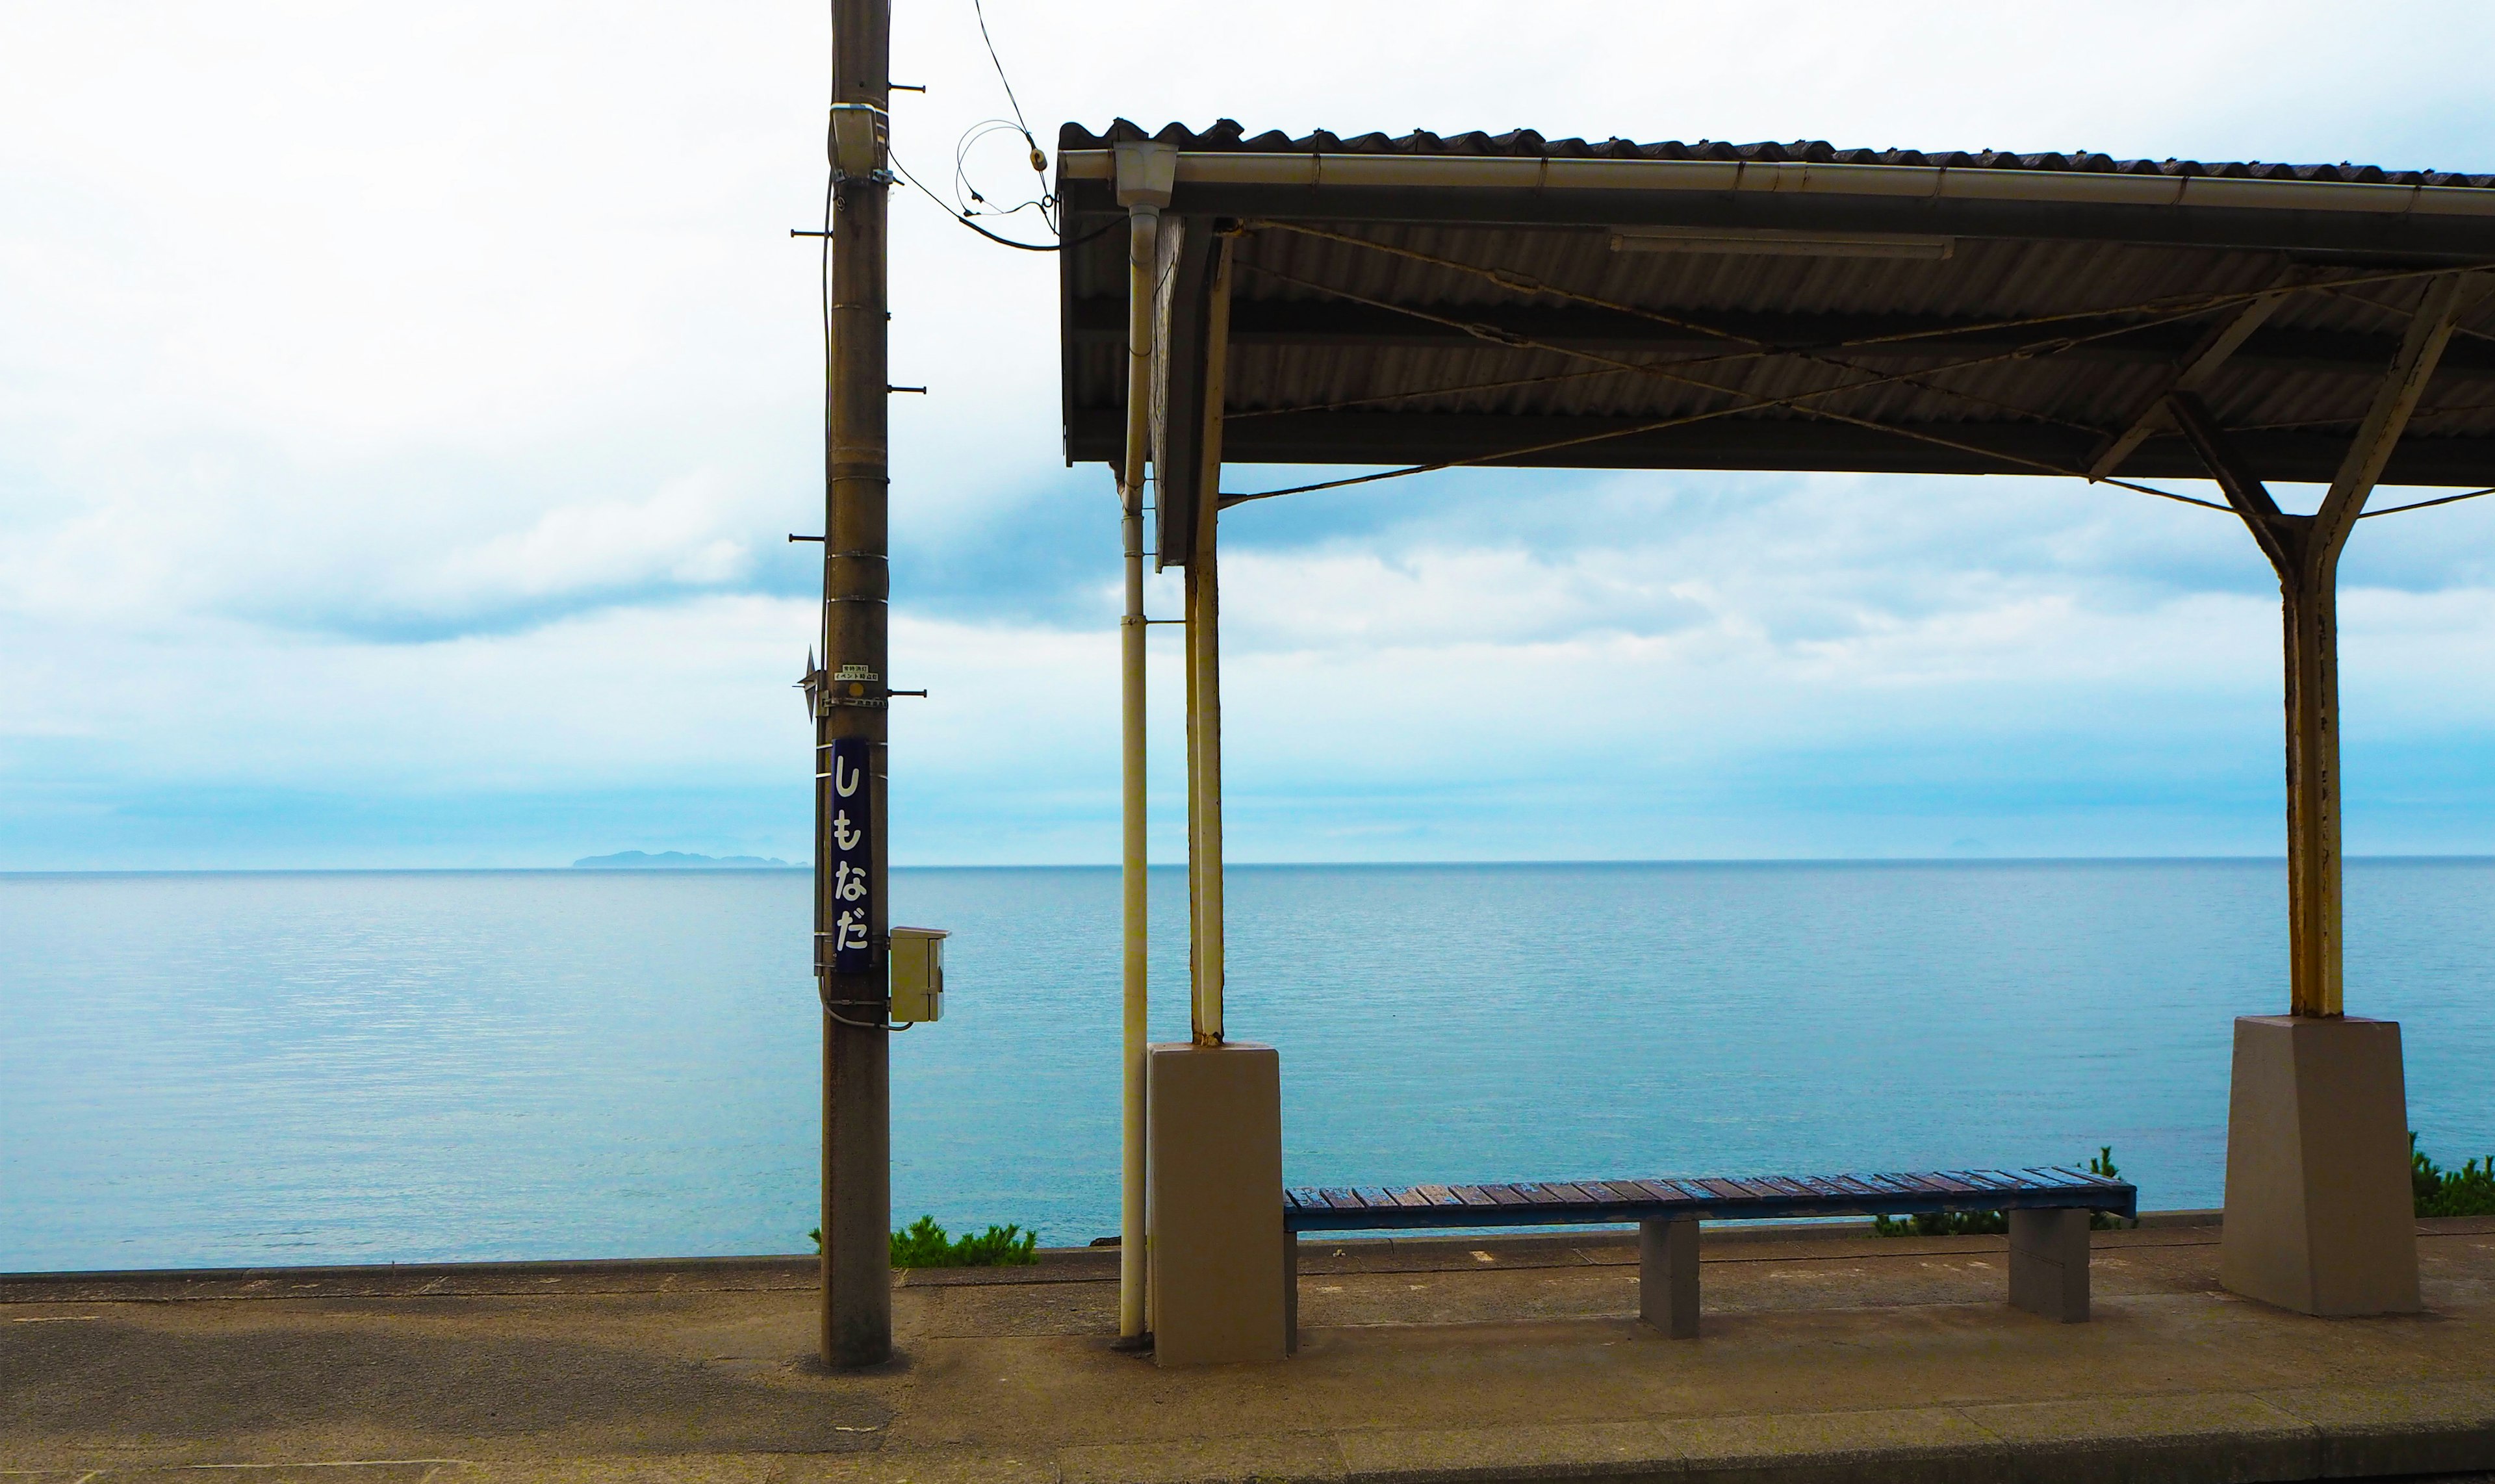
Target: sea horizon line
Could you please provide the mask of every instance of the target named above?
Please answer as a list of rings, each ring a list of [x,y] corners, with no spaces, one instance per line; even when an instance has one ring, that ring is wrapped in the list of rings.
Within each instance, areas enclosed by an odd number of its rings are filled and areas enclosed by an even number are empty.
[[[1987,867],[2063,865],[2286,864],[2284,854],[2176,854],[1661,857],[1542,857],[1502,859],[1229,860],[1224,868],[1235,871],[1560,869],[1564,868]],[[765,875],[812,874],[810,865],[688,865],[592,867],[566,864],[499,866],[247,866],[13,868],[0,871],[0,880],[77,877],[124,877],[527,874],[588,877]],[[1123,866],[1113,862],[894,863],[895,872],[1119,872]],[[2343,856],[2351,864],[2495,862],[2495,852],[2400,852]],[[1184,872],[1184,860],[1153,861],[1150,871]]]

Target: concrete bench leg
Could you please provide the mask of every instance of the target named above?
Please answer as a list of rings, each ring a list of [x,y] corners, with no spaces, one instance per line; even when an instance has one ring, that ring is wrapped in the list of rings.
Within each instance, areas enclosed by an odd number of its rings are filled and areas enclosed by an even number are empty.
[[[2066,1323],[2085,1322],[2089,1316],[2089,1213],[2079,1210],[2015,1210],[2008,1213],[2010,1247],[2009,1272],[2010,1301],[2014,1306]]]
[[[1640,1223],[1640,1317],[1648,1324],[1674,1339],[1697,1338],[1700,1296],[1699,1260],[1700,1222],[1694,1217],[1644,1222]]]
[[[1283,1250],[1282,1270],[1284,1289],[1283,1296],[1284,1348],[1286,1355],[1296,1353],[1299,1336],[1298,1317],[1298,1232],[1287,1227],[1282,1232]]]

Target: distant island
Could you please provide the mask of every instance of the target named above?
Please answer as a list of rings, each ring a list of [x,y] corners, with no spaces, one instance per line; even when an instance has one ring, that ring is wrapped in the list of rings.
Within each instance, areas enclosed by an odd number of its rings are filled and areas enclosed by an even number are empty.
[[[616,853],[580,858],[571,863],[574,868],[599,869],[797,869],[783,859],[742,855],[720,857],[670,850],[653,854],[639,850],[629,850]]]

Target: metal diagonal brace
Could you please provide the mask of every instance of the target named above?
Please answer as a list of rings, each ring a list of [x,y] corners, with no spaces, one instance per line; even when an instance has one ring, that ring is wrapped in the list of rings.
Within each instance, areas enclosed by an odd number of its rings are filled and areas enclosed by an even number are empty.
[[[2216,372],[2286,301],[2292,283],[2283,282],[2280,287],[2239,307],[2230,319],[2210,331],[2172,373],[2167,391],[2199,392],[2213,377]],[[2168,416],[2165,395],[2153,397],[2128,419],[2123,429],[2106,440],[2090,457],[2086,475],[2093,482],[2116,472],[2136,448],[2158,430]]]

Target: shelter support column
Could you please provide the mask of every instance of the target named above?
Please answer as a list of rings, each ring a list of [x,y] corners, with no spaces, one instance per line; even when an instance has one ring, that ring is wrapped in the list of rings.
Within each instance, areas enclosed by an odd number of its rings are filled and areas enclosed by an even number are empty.
[[[1127,370],[1125,435],[1120,476],[1125,605],[1121,627],[1123,860],[1121,1339],[1139,1343],[1149,1328],[1148,1191],[1147,1180],[1148,911],[1146,781],[1143,488],[1146,471],[1154,375],[1153,294],[1160,209],[1169,202],[1175,169],[1175,148],[1145,144],[1123,146],[1118,153],[1118,198],[1129,212]]]
[[[1162,562],[1186,564],[1192,995],[1190,1040],[1152,1048],[1148,1118],[1153,1330],[1155,1358],[1162,1366],[1281,1359],[1292,1345],[1294,1263],[1282,1224],[1278,1057],[1274,1048],[1227,1038],[1222,1006],[1225,980],[1217,523],[1229,278],[1229,238],[1206,237],[1206,222],[1186,222],[1175,252],[1165,243],[1155,476],[1163,521]]]
[[[1201,367],[1204,409],[1199,478],[1192,482],[1196,501],[1193,547],[1186,573],[1190,761],[1190,857],[1196,864],[1192,931],[1193,961],[1192,1039],[1200,1045],[1219,1045],[1224,1037],[1223,999],[1225,965],[1219,598],[1217,543],[1222,417],[1229,298],[1230,239],[1224,238],[1217,251]]]
[[[2233,1291],[2312,1314],[2405,1313],[2419,1308],[2399,1031],[2394,1023],[2346,1017],[2343,1010],[2342,858],[2335,602],[2338,558],[2430,378],[2459,313],[2475,295],[2484,275],[2455,274],[2429,281],[2397,352],[2316,514],[2285,514],[2205,404],[2188,389],[2170,395],[2168,409],[2276,570],[2282,587],[2291,1015],[2241,1017],[2235,1026],[2220,1281]]]

